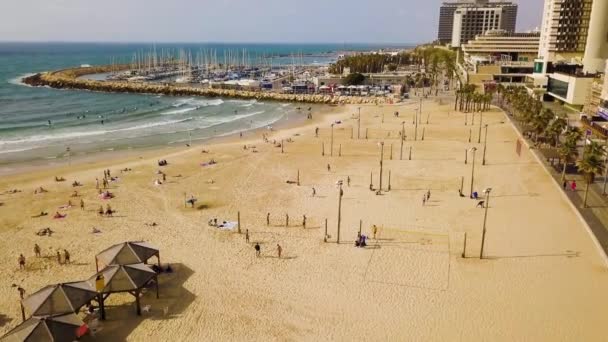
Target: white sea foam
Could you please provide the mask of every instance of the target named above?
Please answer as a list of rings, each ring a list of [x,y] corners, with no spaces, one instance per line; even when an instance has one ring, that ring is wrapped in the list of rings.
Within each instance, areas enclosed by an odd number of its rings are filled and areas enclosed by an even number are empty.
[[[224,103],[225,102],[221,99],[213,99],[201,100],[193,98],[189,98],[185,99],[180,99],[171,105],[176,108],[188,105],[189,106],[197,106],[201,107],[214,106],[218,106]]]
[[[176,120],[169,120],[157,122],[152,122],[144,124],[110,130],[102,130],[82,132],[69,132],[50,135],[35,135],[23,139],[5,140],[0,140],[0,146],[13,145],[27,143],[36,143],[57,140],[65,140],[102,135],[112,133],[138,130],[181,123],[193,120],[193,117]],[[6,151],[0,151],[0,153],[9,153]]]
[[[35,75],[35,73],[28,73],[19,76],[15,78],[11,79],[8,80],[8,83],[16,85],[31,87],[33,86],[31,86],[22,82],[22,79],[25,78]]]
[[[187,108],[172,110],[160,113],[162,114],[160,115],[173,115],[186,113],[192,111],[197,110],[197,108],[195,107],[187,107]]]

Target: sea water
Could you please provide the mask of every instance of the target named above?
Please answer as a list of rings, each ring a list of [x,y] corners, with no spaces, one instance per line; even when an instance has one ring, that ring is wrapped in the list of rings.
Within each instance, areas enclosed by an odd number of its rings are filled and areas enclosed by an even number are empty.
[[[295,61],[289,54],[300,54],[304,56],[297,63],[324,65],[332,62],[336,56],[335,52],[343,50],[367,50],[375,47],[366,45],[352,45],[310,44],[300,45],[278,44],[123,44],[63,43],[0,43],[0,165],[23,161],[63,158],[102,151],[131,149],[176,144],[230,134],[271,125],[287,116],[298,116],[297,105],[273,102],[262,102],[221,98],[159,96],[155,95],[102,93],[76,90],[61,90],[42,87],[31,87],[23,85],[20,80],[28,74],[88,64],[99,65],[123,62],[130,62],[135,53],[148,53],[154,48],[158,51],[183,49],[195,53],[202,50],[215,50],[219,57],[225,51],[241,51],[245,49],[251,56],[274,55],[273,64],[289,64]]]

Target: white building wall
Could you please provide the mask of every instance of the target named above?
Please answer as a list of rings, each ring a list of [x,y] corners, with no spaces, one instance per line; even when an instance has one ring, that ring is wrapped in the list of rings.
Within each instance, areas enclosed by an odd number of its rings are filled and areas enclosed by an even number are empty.
[[[608,0],[595,0],[592,5],[592,9],[587,40],[586,45],[585,54],[583,62],[584,66],[584,71],[591,73],[604,72],[607,57],[608,59]]]

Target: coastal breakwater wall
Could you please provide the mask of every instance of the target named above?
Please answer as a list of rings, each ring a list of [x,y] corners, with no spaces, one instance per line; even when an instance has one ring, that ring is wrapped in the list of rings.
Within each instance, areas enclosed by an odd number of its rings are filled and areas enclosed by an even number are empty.
[[[97,67],[85,67],[65,69],[56,71],[40,73],[27,77],[22,80],[25,84],[33,86],[46,86],[58,89],[77,89],[103,92],[160,94],[174,96],[189,96],[222,97],[287,102],[296,102],[316,104],[380,104],[389,103],[392,99],[384,97],[334,96],[323,94],[288,94],[272,92],[199,87],[175,84],[116,81],[103,81],[79,78],[85,75],[103,73],[116,70],[116,66],[101,66]]]

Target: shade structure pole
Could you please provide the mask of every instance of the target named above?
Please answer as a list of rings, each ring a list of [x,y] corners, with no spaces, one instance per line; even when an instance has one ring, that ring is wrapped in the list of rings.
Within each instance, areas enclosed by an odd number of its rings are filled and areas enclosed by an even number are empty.
[[[136,303],[137,316],[141,316],[140,295],[140,291],[139,289],[135,291]]]
[[[155,276],[156,288],[156,298],[159,299],[159,288],[158,275]]]

